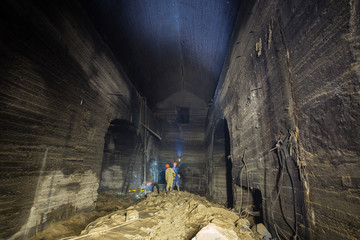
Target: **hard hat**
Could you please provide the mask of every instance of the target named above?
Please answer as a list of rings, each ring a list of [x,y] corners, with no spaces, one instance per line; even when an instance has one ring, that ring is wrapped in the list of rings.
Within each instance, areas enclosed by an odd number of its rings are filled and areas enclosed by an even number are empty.
[[[166,164],[166,168],[169,168],[171,166],[168,164]]]
[[[174,162],[173,165],[176,166],[177,166],[177,162]]]

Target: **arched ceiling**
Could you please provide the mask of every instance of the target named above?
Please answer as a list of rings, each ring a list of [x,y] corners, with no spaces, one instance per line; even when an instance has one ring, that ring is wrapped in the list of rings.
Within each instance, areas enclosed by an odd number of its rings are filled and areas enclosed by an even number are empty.
[[[218,81],[227,52],[232,32],[237,16],[240,1],[234,0],[109,0],[105,1],[91,0],[82,0],[83,5],[98,31],[113,51],[130,79],[141,94],[146,98],[150,107],[154,109],[158,103],[163,101],[173,94],[184,89],[196,95],[207,102],[212,98]]]

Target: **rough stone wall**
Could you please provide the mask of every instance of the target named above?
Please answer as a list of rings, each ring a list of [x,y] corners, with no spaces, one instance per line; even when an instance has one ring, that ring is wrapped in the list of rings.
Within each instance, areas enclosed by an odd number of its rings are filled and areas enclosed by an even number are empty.
[[[124,77],[112,54],[103,43],[80,6],[76,1],[23,1],[1,1],[0,39],[0,102],[1,106],[0,119],[1,123],[0,148],[1,161],[0,194],[0,220],[2,224],[0,230],[0,238],[25,238],[44,228],[50,222],[69,217],[77,211],[92,209],[96,200],[103,154],[104,138],[110,123],[113,119],[125,119],[131,122],[138,122],[138,111],[132,112],[134,102],[139,101],[139,96]]]
[[[204,162],[205,164],[205,153],[204,132],[206,119],[207,107],[206,103],[196,96],[187,91],[183,90],[174,94],[162,103],[158,104],[154,114],[158,120],[162,131],[161,135],[163,139],[160,143],[159,150],[160,157],[159,161],[160,177],[160,181],[164,176],[165,164],[177,161],[180,155],[181,161],[179,171],[181,176],[180,181],[180,189],[201,194],[205,193],[205,189],[206,184]],[[189,123],[178,123],[177,118],[177,107],[189,107]]]
[[[305,239],[354,239],[358,237],[360,207],[359,170],[359,112],[359,5],[359,1],[244,1],[240,7],[239,20],[236,27],[232,48],[229,53],[208,119],[207,140],[211,139],[217,122],[223,117],[227,118],[230,133],[234,183],[250,190],[260,190],[265,223],[273,235],[288,239],[295,235]]]

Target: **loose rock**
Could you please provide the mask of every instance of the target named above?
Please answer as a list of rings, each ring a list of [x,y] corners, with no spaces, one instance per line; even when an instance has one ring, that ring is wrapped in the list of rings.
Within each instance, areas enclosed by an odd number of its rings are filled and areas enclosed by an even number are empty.
[[[238,215],[224,208],[223,206],[209,202],[206,198],[186,192],[173,192],[156,195],[152,194],[141,201],[124,210],[118,211],[97,220],[90,224],[82,233],[78,238],[83,236],[87,239],[142,239],[146,240],[191,239],[193,238],[197,240],[204,239],[213,239],[208,236],[212,234],[219,237],[216,239],[231,239],[253,240],[252,233],[249,229],[249,222],[245,219],[240,219]]]
[[[194,240],[237,240],[238,238],[235,232],[232,230],[225,229],[218,226],[212,223],[210,223],[210,224],[200,230],[194,238],[191,239]]]

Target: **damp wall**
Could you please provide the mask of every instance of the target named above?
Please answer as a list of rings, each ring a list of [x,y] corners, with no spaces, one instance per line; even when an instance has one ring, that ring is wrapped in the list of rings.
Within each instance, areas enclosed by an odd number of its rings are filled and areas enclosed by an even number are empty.
[[[134,89],[123,73],[107,46],[103,43],[79,4],[75,1],[0,1],[1,16],[0,72],[1,76],[0,87],[0,102],[1,106],[0,119],[0,154],[1,170],[0,203],[1,239],[22,239],[27,238],[44,229],[49,223],[70,217],[76,212],[94,209],[101,176],[102,163],[104,156],[104,139],[112,121],[116,119],[124,119],[134,126],[136,134],[140,135],[140,139],[151,138],[150,133],[141,127],[141,122],[153,129],[150,117],[146,118],[142,114],[144,101]],[[146,143],[146,156],[158,154],[153,152],[151,143]],[[140,172],[145,175],[148,167],[145,165]],[[150,110],[144,113],[151,116]],[[142,163],[147,160],[142,156]]]
[[[360,207],[359,184],[359,119],[360,115],[359,98],[359,16],[359,1],[281,1],[242,1],[236,28],[233,34],[232,47],[229,52],[207,121],[206,140],[207,144],[207,166],[211,166],[214,147],[214,133],[217,125],[224,117],[228,122],[231,143],[232,173],[234,188],[235,208],[246,214],[253,211],[246,198],[248,192],[261,198],[263,220],[273,236],[289,239],[296,235],[303,239],[354,239],[358,237]],[[208,174],[208,183],[212,181],[212,176]]]

